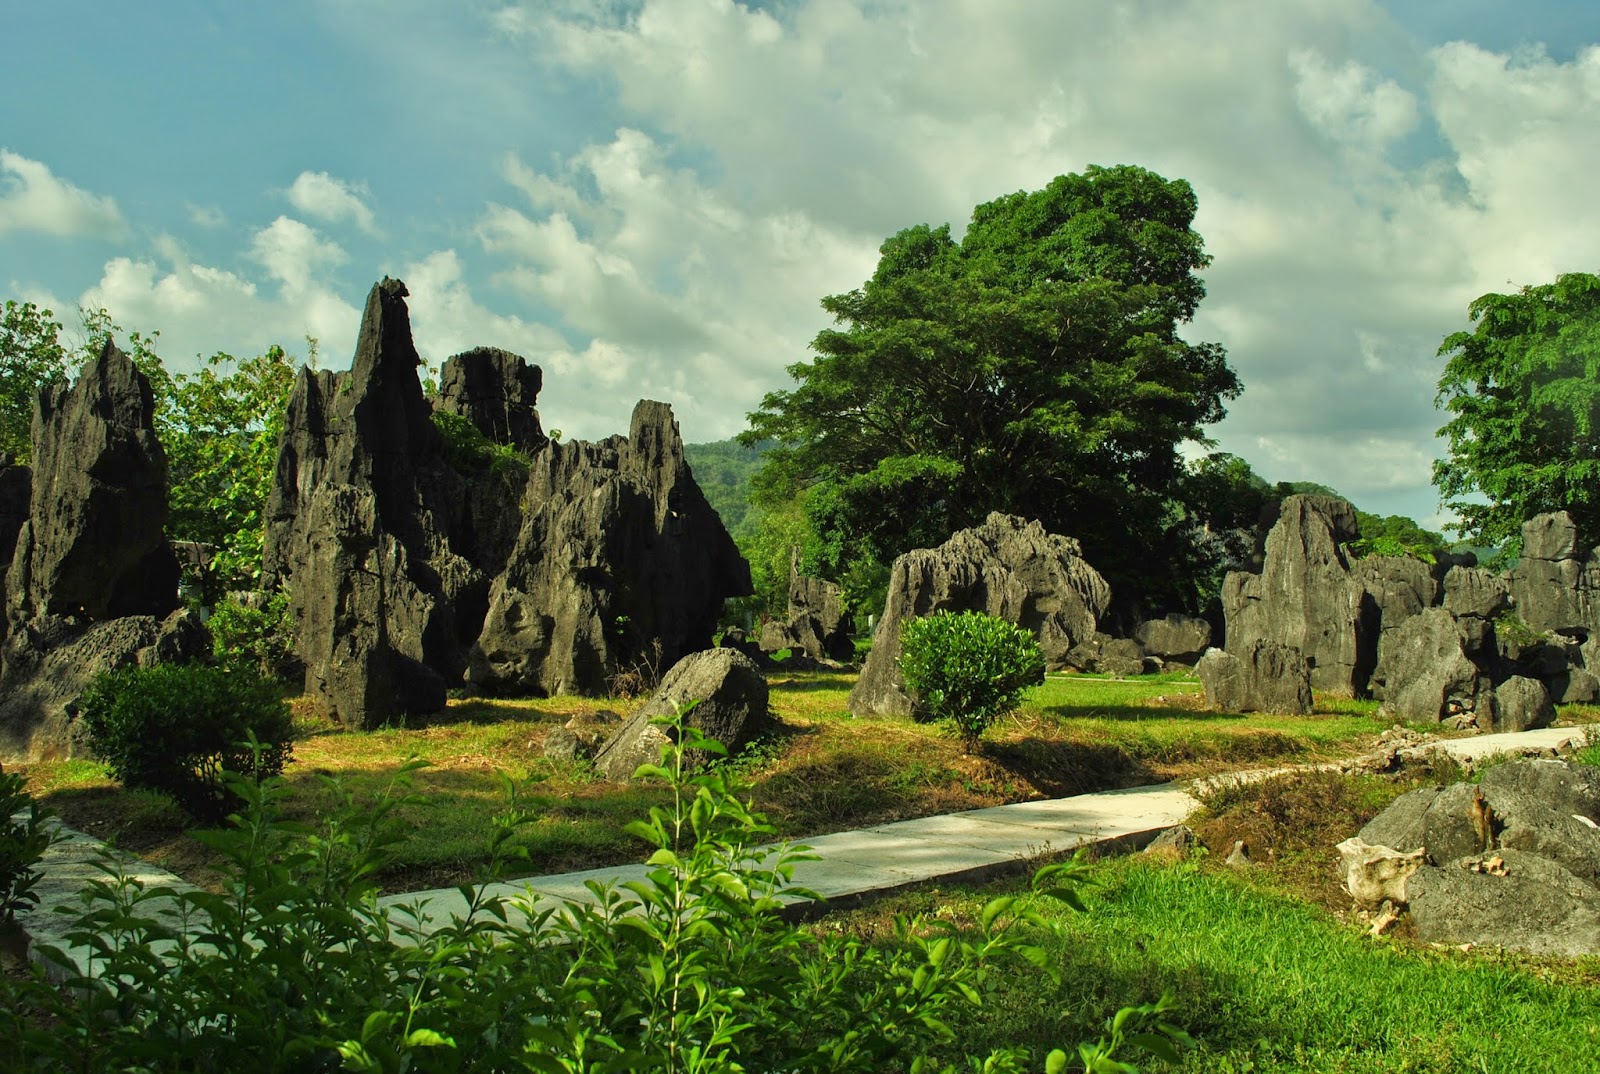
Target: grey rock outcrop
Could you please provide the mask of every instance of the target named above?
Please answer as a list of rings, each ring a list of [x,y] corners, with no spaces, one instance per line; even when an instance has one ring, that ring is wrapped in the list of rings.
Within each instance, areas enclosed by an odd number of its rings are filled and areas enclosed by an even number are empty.
[[[5,592],[4,579],[12,559],[20,529],[29,516],[31,501],[31,470],[28,466],[16,464],[9,455],[0,452],[0,595]],[[0,642],[4,637],[4,616],[0,614]]]
[[[1408,792],[1360,831],[1359,840],[1403,852],[1424,851],[1426,863],[1406,880],[1406,894],[1419,936],[1432,942],[1489,944],[1563,957],[1600,953],[1600,769],[1553,760],[1522,760],[1487,768],[1478,787],[1464,784]]]
[[[1216,648],[1208,649],[1194,668],[1202,683],[1208,707],[1218,711],[1242,713],[1251,712],[1303,715],[1312,712],[1311,670],[1303,655],[1292,647],[1265,640],[1256,640],[1242,653],[1237,654]]]
[[[177,604],[178,564],[163,534],[167,515],[165,454],[153,430],[153,396],[148,381],[110,340],[96,359],[86,364],[75,383],[46,385],[38,396],[32,435],[34,464],[27,518],[17,529],[6,582],[6,632],[0,670],[0,760],[26,760],[70,756],[76,749],[72,734],[72,706],[90,679],[125,663],[191,659],[207,647],[206,633],[183,614],[172,614]]]
[[[769,695],[766,680],[751,659],[731,649],[716,648],[690,654],[671,668],[649,701],[623,724],[594,757],[595,770],[605,778],[616,781],[628,780],[642,763],[659,763],[661,748],[669,742],[667,730],[651,721],[691,707],[683,722],[735,752],[754,738],[767,724]],[[703,764],[709,757],[701,751],[690,751],[685,758],[690,764]]]
[[[1507,577],[1514,607],[1519,618],[1532,630],[1590,637],[1600,634],[1600,550],[1581,550],[1576,526],[1565,512],[1537,516],[1522,527],[1522,555]]]
[[[760,648],[767,653],[788,649],[813,661],[847,662],[854,658],[853,622],[844,604],[842,590],[835,583],[802,575],[799,570],[798,549],[791,558],[787,613],[785,622],[770,621],[764,625],[760,639]]]
[[[1396,632],[1386,656],[1385,672],[1387,684],[1384,711],[1409,722],[1438,722],[1446,718],[1466,714],[1473,716],[1480,730],[1490,730],[1495,723],[1494,683],[1472,657],[1481,649],[1481,639],[1476,639],[1470,629],[1443,608],[1431,608],[1407,621]]]
[[[546,443],[537,408],[537,399],[542,387],[542,370],[519,356],[497,348],[479,347],[451,357],[441,365],[438,396],[433,403],[435,411],[461,415],[492,441],[532,454]]]
[[[286,585],[299,656],[306,666],[306,690],[329,717],[370,728],[408,712],[430,712],[443,706],[446,678],[457,678],[466,661],[455,617],[456,607],[487,588],[488,578],[452,546],[452,528],[465,494],[463,481],[446,463],[418,377],[403,283],[386,278],[369,292],[351,371],[340,373],[301,369],[291,393],[266,520],[264,575],[269,588]]]
[[[1212,625],[1202,618],[1169,612],[1164,618],[1144,621],[1135,629],[1134,638],[1146,654],[1160,658],[1164,661],[1193,665],[1211,645]]]
[[[1370,616],[1363,617],[1367,591],[1351,574],[1351,564],[1342,546],[1359,536],[1354,509],[1345,501],[1329,497],[1298,495],[1283,500],[1277,520],[1267,538],[1261,574],[1231,572],[1225,577],[1222,600],[1226,622],[1226,648],[1240,656],[1258,641],[1272,641],[1298,649],[1310,667],[1313,687],[1342,696],[1355,696],[1363,692],[1377,658]]]
[[[1538,679],[1522,676],[1512,676],[1495,687],[1495,712],[1494,731],[1502,733],[1518,732],[1548,727],[1554,722],[1555,714],[1554,704],[1546,686]]]
[[[709,646],[725,598],[751,593],[749,569],[691,475],[670,406],[643,400],[634,411],[629,435],[598,442],[551,443],[532,460],[524,502],[524,521],[508,565],[489,590],[487,615],[471,652],[470,681],[491,692],[602,694],[618,673],[669,667],[685,655]]]
[[[1081,556],[1081,547],[1073,538],[1047,533],[1040,524],[995,512],[979,527],[959,531],[938,548],[916,550],[897,557],[892,567],[885,608],[873,636],[873,646],[848,703],[855,715],[909,715],[913,706],[898,668],[901,626],[906,619],[947,611],[977,610],[1007,620],[1035,633],[1049,666],[1060,666],[1073,646],[1095,634],[1097,621],[1109,605],[1111,591],[1103,579]]]

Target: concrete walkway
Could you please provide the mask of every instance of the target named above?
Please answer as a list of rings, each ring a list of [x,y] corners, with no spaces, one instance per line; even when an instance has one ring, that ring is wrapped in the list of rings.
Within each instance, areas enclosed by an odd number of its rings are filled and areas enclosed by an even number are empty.
[[[1139,846],[1159,832],[1180,823],[1200,805],[1184,785],[1165,784],[1015,804],[898,822],[802,840],[817,859],[797,864],[793,883],[823,896],[831,907],[932,880],[961,881],[1024,869],[1034,860],[1088,846],[1112,844]],[[86,952],[67,943],[63,934],[70,915],[55,912],[57,906],[83,909],[82,889],[88,881],[109,879],[99,861],[103,846],[89,837],[63,828],[67,838],[50,849],[43,864],[39,906],[18,918],[33,944],[52,944],[68,952],[74,967],[48,967],[54,977],[84,972]],[[644,865],[628,865],[571,873],[542,875],[492,884],[478,890],[494,896],[531,895],[535,910],[568,902],[591,902],[590,881],[612,887],[647,876]],[[1539,731],[1442,740],[1400,751],[1414,757],[1429,749],[1442,749],[1459,759],[1476,760],[1494,753],[1560,751],[1586,743],[1586,729],[1556,728]],[[379,900],[397,923],[418,924],[424,932],[467,912],[466,899],[457,887],[388,895]],[[165,886],[177,892],[193,889],[187,882],[132,859],[124,867],[146,888]],[[176,900],[154,900],[146,909],[171,914]],[[1269,773],[1240,773],[1249,779]]]

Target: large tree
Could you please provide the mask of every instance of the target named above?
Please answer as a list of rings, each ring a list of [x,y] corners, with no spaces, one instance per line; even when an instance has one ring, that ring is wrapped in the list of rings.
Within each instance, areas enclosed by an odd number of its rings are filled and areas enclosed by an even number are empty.
[[[1435,402],[1454,416],[1438,432],[1448,438],[1449,457],[1434,464],[1434,483],[1462,520],[1454,528],[1481,544],[1502,545],[1518,540],[1522,523],[1540,512],[1568,510],[1586,540],[1600,540],[1600,276],[1574,273],[1559,276],[1553,284],[1524,287],[1512,294],[1487,293],[1468,307],[1474,329],[1448,335],[1438,353],[1448,357]]]
[[[822,300],[839,325],[814,339],[815,359],[788,368],[799,386],[767,395],[744,437],[778,441],[756,486],[772,502],[803,488],[818,540],[813,560],[836,578],[862,559],[885,560],[912,547],[933,543],[999,509],[1032,518],[1083,541],[1087,556],[1117,587],[1160,601],[1174,598],[1170,545],[1185,523],[1173,504],[1184,470],[1177,446],[1204,439],[1203,427],[1224,417],[1223,402],[1241,390],[1219,344],[1186,342],[1178,333],[1205,294],[1197,271],[1210,263],[1192,223],[1197,203],[1190,184],[1123,165],[1058,177],[1041,191],[1019,192],[979,206],[959,243],[946,226],[911,226],[884,242],[876,272],[860,288]]]

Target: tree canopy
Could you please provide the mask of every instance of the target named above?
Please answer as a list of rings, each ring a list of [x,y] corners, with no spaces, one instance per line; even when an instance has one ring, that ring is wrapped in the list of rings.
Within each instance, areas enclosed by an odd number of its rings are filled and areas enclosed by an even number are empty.
[[[1438,354],[1448,356],[1435,404],[1454,415],[1438,432],[1447,438],[1449,457],[1435,464],[1433,481],[1461,521],[1452,528],[1482,544],[1505,545],[1519,541],[1521,524],[1538,513],[1567,510],[1587,540],[1600,540],[1600,277],[1581,273],[1561,274],[1552,285],[1526,286],[1512,294],[1486,293],[1468,307],[1474,329],[1455,332],[1444,340]]]
[[[1137,167],[1121,166],[1059,176],[1042,190],[1008,195],[977,207],[959,243],[947,226],[915,225],[886,240],[874,275],[858,289],[822,299],[838,325],[815,337],[815,359],[788,367],[797,387],[767,394],[743,438],[776,440],[757,482],[758,502],[777,502],[802,490],[815,533],[813,565],[837,578],[862,561],[885,562],[909,548],[935,543],[997,509],[1023,515],[1082,541],[1089,560],[1116,585],[1139,589],[1158,600],[1176,532],[1190,528],[1172,507],[1186,471],[1177,449],[1185,441],[1205,442],[1204,425],[1220,420],[1240,385],[1219,344],[1186,342],[1178,333],[1205,294],[1197,271],[1210,262],[1192,225],[1197,203],[1191,186]]]

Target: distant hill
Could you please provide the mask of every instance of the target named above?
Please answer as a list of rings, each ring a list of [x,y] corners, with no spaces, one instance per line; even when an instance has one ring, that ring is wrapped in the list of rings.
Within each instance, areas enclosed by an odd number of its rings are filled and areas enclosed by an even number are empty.
[[[761,467],[761,459],[771,445],[763,442],[754,447],[743,447],[734,438],[722,441],[684,445],[685,457],[693,471],[696,482],[719,515],[730,534],[736,535],[749,513],[748,491],[751,477]]]

